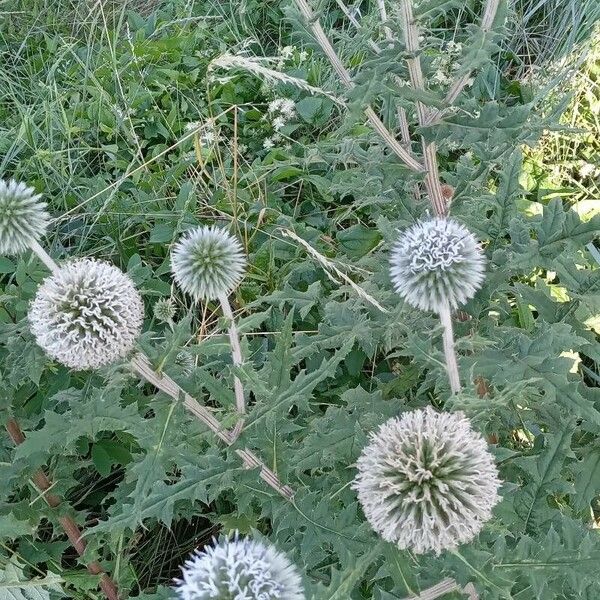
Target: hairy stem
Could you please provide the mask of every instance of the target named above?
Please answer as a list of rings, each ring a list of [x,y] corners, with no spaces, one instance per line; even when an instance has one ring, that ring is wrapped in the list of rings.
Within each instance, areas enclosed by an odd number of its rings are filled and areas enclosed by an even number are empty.
[[[221,294],[218,298],[224,315],[228,321],[228,333],[231,347],[232,361],[234,366],[241,366],[243,361],[242,356],[240,342],[234,316],[228,298],[225,294]],[[237,439],[243,427],[246,411],[244,393],[242,384],[238,377],[234,375],[234,388],[236,403],[236,408],[239,415],[239,419],[233,431],[234,439]]]
[[[443,345],[447,371],[452,392],[456,393],[460,392],[461,388],[459,373],[454,344],[454,338],[450,307],[447,302],[440,309],[439,315],[443,328]]]
[[[400,9],[403,22],[403,33],[406,49],[411,56],[407,60],[407,64],[412,87],[416,90],[425,91],[424,79],[419,54],[419,34],[413,14],[412,0],[400,0]],[[445,216],[448,211],[448,206],[442,191],[435,143],[427,143],[423,137],[422,141],[425,170],[425,186],[430,202],[435,213],[440,216]],[[424,126],[428,123],[429,109],[421,102],[416,102],[419,125]]]
[[[45,265],[53,274],[56,273],[59,267],[53,259],[49,255],[41,245],[33,237],[27,242],[30,248],[40,259]]]
[[[177,401],[182,401],[185,408],[201,421],[222,441],[230,447],[235,441],[233,434],[223,427],[219,421],[210,411],[177,385],[171,378],[164,374],[157,374],[153,369],[147,356],[140,354],[131,363],[133,370],[141,377]],[[291,500],[295,493],[290,487],[283,484],[272,470],[249,449],[235,449],[236,453],[242,460],[246,468],[260,468],[259,476],[272,488],[287,500]]]
[[[71,544],[79,556],[83,556],[86,547],[86,543],[82,537],[83,533],[74,520],[69,516],[59,516],[58,520],[63,530],[67,536]],[[36,488],[41,492],[41,495],[45,501],[51,508],[55,509],[64,504],[60,497],[50,491],[52,484],[46,474],[40,469],[34,472],[31,479]],[[102,566],[96,561],[92,561],[87,565],[87,569],[91,574],[100,575],[100,587],[108,600],[119,600],[118,588],[112,579],[105,572]],[[20,445],[26,439],[17,421],[12,417],[6,424],[6,429],[13,442],[16,446]]]

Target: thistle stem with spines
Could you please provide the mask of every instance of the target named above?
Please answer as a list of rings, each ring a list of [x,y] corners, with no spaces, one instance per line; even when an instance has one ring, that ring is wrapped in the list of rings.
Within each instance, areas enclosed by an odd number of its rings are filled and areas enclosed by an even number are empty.
[[[232,309],[226,294],[220,294],[218,299],[225,317],[228,321],[228,334],[230,342],[233,366],[240,367],[243,361],[239,336]],[[234,428],[233,433],[235,440],[239,435],[243,427],[244,419],[246,412],[244,392],[242,384],[238,377],[234,375],[234,389],[236,404],[236,409],[239,416],[239,419]]]
[[[443,327],[443,345],[447,372],[452,393],[456,394],[460,392],[461,386],[455,349],[453,329],[450,307],[447,300],[440,309],[439,314],[440,320]]]

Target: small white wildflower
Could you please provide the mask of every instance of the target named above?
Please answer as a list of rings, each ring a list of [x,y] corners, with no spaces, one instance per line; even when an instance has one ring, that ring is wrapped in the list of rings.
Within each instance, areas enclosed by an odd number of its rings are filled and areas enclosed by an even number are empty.
[[[448,85],[452,80],[445,72],[441,70],[437,70],[432,77],[432,82],[441,85]]]
[[[13,180],[0,180],[0,255],[17,255],[28,249],[30,240],[38,241],[45,233],[49,218],[46,208],[46,203],[40,200],[42,194],[36,194],[34,189]]]
[[[272,124],[273,128],[275,131],[279,131],[286,125],[286,121],[283,117],[279,116],[273,119]]]
[[[446,49],[449,53],[454,54],[458,54],[462,53],[462,43],[458,42],[450,41],[446,44]]]
[[[591,176],[595,174],[596,170],[596,168],[594,164],[588,163],[584,163],[579,169],[579,173],[582,178],[586,178]]]
[[[299,62],[305,62],[308,58],[308,52],[304,50],[301,50],[299,54]]]
[[[268,150],[269,149],[273,148],[275,145],[275,144],[272,138],[267,137],[263,142],[263,148]]]
[[[105,262],[85,258],[67,262],[42,283],[30,308],[28,315],[32,332],[37,342],[49,356],[67,366],[77,370],[94,369],[115,362],[131,350],[141,330],[143,319],[143,303],[130,278],[116,267]]]
[[[213,300],[230,293],[240,282],[243,276],[246,265],[246,259],[241,245],[238,240],[223,229],[215,226],[200,226],[186,233],[179,242],[175,244],[171,252],[171,262],[172,270],[175,280],[181,289],[196,299]]]
[[[279,552],[273,547],[251,539],[239,539],[237,533],[233,539],[225,539],[193,554],[182,569],[182,579],[178,580],[176,590],[179,596],[183,600],[305,600],[301,578],[297,570],[283,553]]]
[[[424,410],[416,410],[388,420],[372,436],[357,462],[358,474],[353,485],[370,526],[387,541],[419,554],[432,551],[438,554],[473,539],[492,516],[492,509],[500,499],[498,492],[500,485],[497,469],[484,439],[472,429],[469,421],[460,413],[437,413],[430,407]]]
[[[288,59],[292,57],[293,56],[294,48],[293,46],[286,46],[281,49],[280,54],[284,59]]]
[[[245,144],[238,144],[237,146],[237,150],[240,155],[241,155],[245,154],[248,150],[248,146]]]
[[[421,221],[401,233],[398,241],[392,250],[390,258],[390,274],[395,289],[406,302],[417,308],[439,312],[448,304],[452,310],[463,304],[475,294],[484,280],[485,259],[477,241],[467,228],[453,219],[437,218]]]
[[[160,321],[166,323],[171,323],[176,313],[176,309],[172,298],[161,298],[155,303],[153,308],[154,316]]]
[[[192,122],[188,122],[185,126],[185,131],[188,132],[195,131],[199,129],[201,127],[201,123],[199,121],[196,121]]]
[[[284,99],[281,104],[280,110],[283,115],[289,118],[293,117],[295,113],[295,102],[290,99]]]
[[[282,98],[278,98],[269,102],[267,109],[269,113],[271,113],[280,112],[284,99]]]

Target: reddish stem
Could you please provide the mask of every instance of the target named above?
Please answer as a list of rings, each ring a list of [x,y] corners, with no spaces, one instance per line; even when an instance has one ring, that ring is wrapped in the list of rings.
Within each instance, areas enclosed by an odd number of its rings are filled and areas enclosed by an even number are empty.
[[[86,546],[81,530],[74,520],[69,516],[62,516],[57,519],[61,525],[71,544],[79,556],[83,556]],[[97,561],[93,561],[87,565],[87,569],[91,574],[100,575],[100,586],[105,595],[108,600],[119,600],[118,588],[111,578],[105,572],[102,566]],[[62,503],[60,497],[49,491],[52,486],[52,483],[45,473],[40,469],[35,472],[31,478],[37,488],[44,493],[42,495],[48,505],[52,508],[58,508]],[[20,445],[26,439],[16,419],[10,418],[6,425],[6,429],[15,445]]]

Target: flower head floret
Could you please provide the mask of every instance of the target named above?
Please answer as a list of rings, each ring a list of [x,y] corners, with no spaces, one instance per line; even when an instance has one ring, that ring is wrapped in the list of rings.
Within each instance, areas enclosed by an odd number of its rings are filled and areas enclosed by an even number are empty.
[[[28,249],[30,240],[38,241],[45,233],[49,218],[46,208],[46,203],[40,200],[41,195],[35,193],[35,189],[13,180],[0,180],[0,255],[17,255]]]
[[[284,555],[271,546],[249,539],[239,539],[237,535],[232,539],[225,539],[192,555],[183,568],[181,580],[177,581],[177,592],[183,600],[305,600],[301,579],[296,569]]]
[[[94,369],[113,363],[130,352],[140,332],[143,320],[143,303],[130,278],[116,267],[105,262],[88,259],[78,259],[67,262],[42,283],[30,308],[29,317],[32,332],[38,344],[54,359],[69,367],[77,370]]]
[[[392,250],[390,258],[390,274],[395,289],[406,302],[417,308],[439,312],[446,306],[455,309],[474,296],[484,280],[485,258],[477,241],[467,228],[453,219],[435,218],[418,222],[401,233],[398,241]]]
[[[358,472],[354,485],[366,516],[373,529],[387,541],[394,543],[401,549],[409,549],[417,553],[432,551],[438,553],[472,540],[491,517],[493,508],[500,498],[498,492],[500,483],[493,457],[489,452],[485,440],[471,428],[470,422],[460,413],[437,413],[430,407],[424,410],[416,410],[388,420],[372,436],[357,462]]]
[[[201,226],[186,233],[180,241],[174,245],[171,254],[171,262],[172,270],[175,280],[182,290],[188,293],[198,300],[215,300],[222,296],[228,295],[240,282],[243,276],[246,265],[246,259],[241,245],[238,240],[223,229],[215,226]]]

